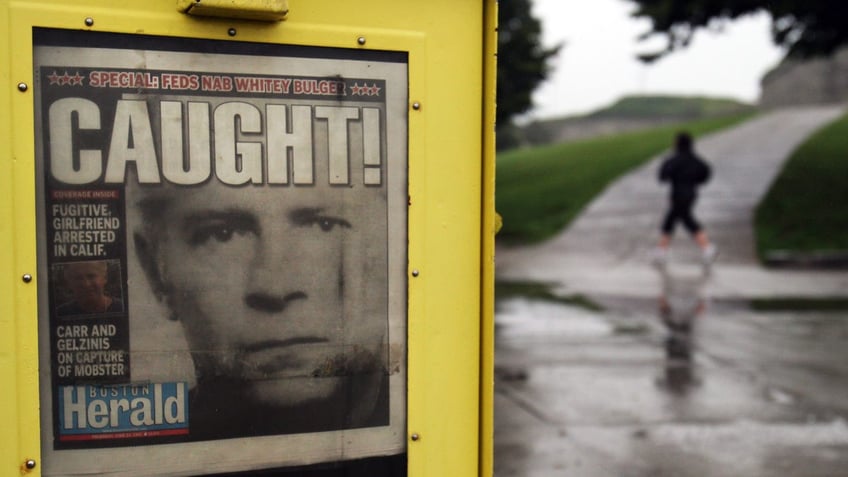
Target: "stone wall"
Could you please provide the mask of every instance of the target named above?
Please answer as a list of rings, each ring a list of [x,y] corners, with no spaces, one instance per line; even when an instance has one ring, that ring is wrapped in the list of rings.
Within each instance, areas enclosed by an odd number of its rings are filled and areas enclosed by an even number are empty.
[[[566,124],[553,134],[553,142],[563,142],[608,135],[620,134],[665,125],[679,123],[681,118],[659,118],[639,119],[617,118],[591,118],[570,122]]]
[[[830,57],[813,59],[803,61],[795,60],[785,60],[778,66],[765,75],[761,81],[762,91],[760,101],[760,105],[765,108],[771,108],[795,105],[848,102],[848,48],[843,48]]]

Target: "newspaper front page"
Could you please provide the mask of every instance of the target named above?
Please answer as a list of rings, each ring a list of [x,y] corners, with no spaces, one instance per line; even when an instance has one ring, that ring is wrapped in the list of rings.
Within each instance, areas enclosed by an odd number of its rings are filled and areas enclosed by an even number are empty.
[[[404,451],[406,320],[406,207],[407,67],[405,57],[345,50],[185,40],[38,29],[34,36],[39,273],[39,343],[44,475],[185,475],[292,466],[396,454]]]

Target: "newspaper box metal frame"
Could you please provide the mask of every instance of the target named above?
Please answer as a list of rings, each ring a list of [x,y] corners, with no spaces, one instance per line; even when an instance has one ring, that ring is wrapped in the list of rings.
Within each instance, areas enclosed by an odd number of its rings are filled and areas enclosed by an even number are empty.
[[[434,475],[492,475],[494,214],[494,109],[497,6],[495,0],[434,0],[426,2],[304,0],[196,0],[197,7],[184,0],[131,0],[120,3],[105,0],[1,1],[0,20],[7,27],[0,54],[4,72],[0,77],[0,137],[5,149],[0,159],[0,258],[4,265],[0,280],[0,455],[0,472],[4,475],[60,475],[44,471],[42,406],[44,375],[54,372],[44,368],[44,322],[46,288],[53,287],[43,256],[45,207],[37,195],[44,192],[37,170],[39,130],[37,100],[46,88],[37,74],[35,31],[62,31],[77,39],[88,33],[167,41],[243,45],[272,45],[350,53],[352,60],[381,58],[370,54],[405,54],[402,114],[406,129],[394,133],[405,157],[402,190],[405,195],[401,276],[387,275],[392,283],[401,281],[403,326],[404,406],[399,438],[407,459],[407,474],[414,477]],[[156,388],[160,398],[182,396],[177,388]],[[231,463],[224,467],[207,469],[210,473],[250,469]],[[346,83],[320,85],[315,88],[351,88]],[[256,233],[240,219],[241,233]],[[343,60],[337,53],[316,62]],[[126,281],[126,273],[104,267]],[[104,322],[101,333],[109,333],[109,322]],[[344,219],[330,218],[332,224],[344,224]],[[75,109],[71,121],[82,121]],[[190,470],[176,470],[174,475],[186,475]],[[383,135],[383,145],[394,143]],[[78,162],[67,170],[79,171]],[[383,120],[393,118],[383,110]]]

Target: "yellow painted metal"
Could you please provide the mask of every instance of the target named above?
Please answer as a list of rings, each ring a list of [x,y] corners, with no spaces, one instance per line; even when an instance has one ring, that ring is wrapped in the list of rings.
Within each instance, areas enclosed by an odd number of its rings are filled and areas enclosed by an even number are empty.
[[[494,54],[495,0],[433,0],[425,2],[314,0],[289,0],[290,14],[285,22],[261,22],[223,18],[202,18],[178,13],[173,0],[27,0],[0,0],[0,24],[5,27],[0,53],[0,219],[0,411],[0,475],[21,475],[26,459],[40,460],[36,290],[38,279],[24,284],[22,274],[36,274],[32,27],[43,27],[180,37],[400,51],[409,53],[409,99],[422,107],[409,110],[409,161],[408,418],[408,435],[419,434],[419,440],[408,440],[409,477],[491,475],[493,334],[492,329],[494,202]],[[19,92],[18,83],[26,83],[30,88]],[[41,475],[38,466],[27,475]]]
[[[31,40],[27,31],[27,45],[12,45],[11,36],[14,19],[6,8],[0,14],[6,33],[0,59],[3,65],[0,75],[0,109],[3,113],[0,119],[0,143],[3,149],[0,159],[0,260],[3,272],[0,281],[0,455],[0,475],[13,475],[26,472],[25,461],[32,459],[37,467],[39,454],[38,371],[37,347],[35,241],[34,187],[35,177],[32,169],[33,145],[32,67]],[[29,283],[23,280],[24,274],[33,277]]]
[[[177,7],[179,11],[192,15],[272,21],[284,20],[288,12],[288,0],[177,0]]]
[[[489,2],[484,7],[484,35],[483,114],[482,144],[483,150],[482,172],[481,271],[481,318],[480,339],[481,347],[480,370],[480,469],[479,476],[493,476],[494,428],[494,310],[495,244],[494,238],[502,223],[495,210],[495,120],[497,61],[497,3]]]

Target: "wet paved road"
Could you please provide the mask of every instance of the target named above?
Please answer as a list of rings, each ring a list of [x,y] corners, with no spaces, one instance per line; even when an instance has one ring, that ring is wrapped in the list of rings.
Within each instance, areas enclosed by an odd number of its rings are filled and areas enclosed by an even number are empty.
[[[751,212],[787,153],[814,129],[839,113],[834,107],[779,112],[700,142],[696,147],[716,166],[716,175],[697,210],[723,249],[721,259],[706,273],[695,261],[694,247],[683,239],[677,240],[673,264],[662,273],[648,265],[646,252],[652,244],[665,196],[654,180],[655,163],[615,183],[568,231],[545,245],[498,251],[499,279],[549,281],[560,294],[583,293],[606,308],[601,312],[551,303],[514,299],[499,301],[497,313],[495,476],[789,476],[848,476],[848,312],[756,312],[749,308],[747,299],[774,296],[848,296],[848,272],[768,272],[754,262],[750,226]]]
[[[711,303],[701,314],[694,314],[696,298],[679,299],[684,312],[674,311],[675,319],[692,327],[679,326],[675,333],[663,324],[660,309],[650,310],[653,303],[632,301],[606,303],[607,311],[599,313],[561,305],[515,300],[500,304],[497,359],[495,468],[497,476],[825,476],[848,475],[848,321],[844,313],[756,313],[736,304]]]

